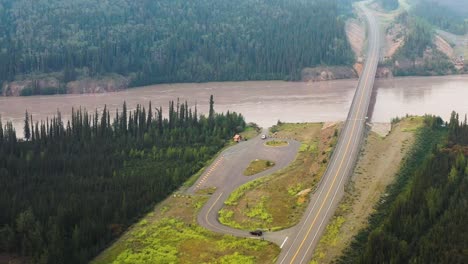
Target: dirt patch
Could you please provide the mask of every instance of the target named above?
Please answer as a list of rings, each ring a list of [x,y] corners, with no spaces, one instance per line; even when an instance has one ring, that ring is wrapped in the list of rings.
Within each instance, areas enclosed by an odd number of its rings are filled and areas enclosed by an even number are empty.
[[[467,72],[467,67],[466,58],[468,58],[468,34],[462,35],[457,35],[441,30],[437,30],[437,36],[439,40],[436,39],[436,44],[439,50],[441,50],[445,54],[451,58],[454,64],[456,69],[462,72]]]
[[[398,23],[391,23],[388,27],[386,31],[385,40],[385,46],[384,59],[390,59],[395,54],[398,49],[404,45],[405,29],[405,28],[402,24]]]
[[[366,37],[365,28],[362,22],[356,19],[349,19],[346,23],[346,27],[345,27],[348,40],[357,58],[358,58],[362,57],[362,53],[364,48]]]
[[[389,123],[372,123],[371,126],[371,131],[376,133],[380,136],[382,137],[386,137],[391,131],[391,124]]]
[[[361,76],[363,71],[364,66],[362,62],[358,62],[354,64],[353,67],[355,71],[356,71],[359,76]]]
[[[249,188],[237,201],[235,205],[226,205],[220,214],[223,223],[237,228],[250,229],[260,228],[264,229],[277,230],[293,226],[300,220],[309,199],[308,193],[321,178],[326,168],[332,149],[336,143],[338,124],[322,129],[323,125],[315,123],[307,124],[282,124],[271,129],[275,131],[275,136],[282,138],[292,138],[301,141],[302,145],[294,162],[288,167],[261,180],[260,184],[255,184],[253,188]]]
[[[439,51],[440,51],[446,55],[450,58],[453,58],[454,56],[454,51],[453,49],[448,42],[444,40],[441,36],[437,35],[436,35],[434,39],[434,43]]]
[[[357,166],[349,184],[346,186],[346,193],[335,215],[331,221],[314,254],[314,260],[318,263],[332,263],[350,243],[353,237],[363,228],[367,225],[367,219],[374,211],[374,206],[379,202],[385,191],[387,186],[395,180],[395,176],[399,169],[402,161],[414,142],[415,138],[415,132],[422,124],[422,118],[407,118],[394,125],[390,133],[384,138],[374,132],[370,132],[366,140],[364,150],[359,159]]]
[[[356,72],[352,67],[344,66],[331,66],[329,67],[324,67],[304,68],[301,73],[301,80],[306,82],[313,81],[311,82],[319,81],[323,81],[340,79],[344,79],[357,78],[358,76]]]
[[[331,127],[339,125],[338,124],[338,122],[325,122],[322,127],[322,130],[327,129]]]

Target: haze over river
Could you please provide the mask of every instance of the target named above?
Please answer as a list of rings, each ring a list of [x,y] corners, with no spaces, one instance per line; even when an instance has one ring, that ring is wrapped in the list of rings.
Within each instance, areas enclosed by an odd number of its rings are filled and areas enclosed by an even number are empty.
[[[139,103],[146,106],[151,99],[153,106],[163,106],[166,113],[169,100],[187,100],[190,106],[197,104],[199,112],[207,113],[210,93],[214,95],[216,111],[234,111],[242,113],[246,118],[248,122],[255,122],[264,127],[268,127],[275,124],[278,120],[290,122],[340,121],[346,118],[358,80],[341,80],[337,81],[319,82],[312,83],[271,81],[173,84],[156,85],[139,88],[135,88],[120,92],[100,94],[66,95],[22,97],[0,97],[0,113],[3,121],[12,120],[19,135],[22,135],[24,115],[26,108],[32,114],[35,121],[54,115],[59,108],[65,120],[69,118],[72,107],[83,107],[90,111],[101,110],[105,105],[114,112],[116,108],[121,108],[123,101],[127,102],[128,108],[132,109]],[[377,80],[375,86],[375,105],[372,117],[372,122],[390,122],[391,118],[408,114],[421,115],[426,113],[440,115],[446,120],[453,109],[463,115],[468,113],[468,75],[460,76],[428,77],[412,77]]]

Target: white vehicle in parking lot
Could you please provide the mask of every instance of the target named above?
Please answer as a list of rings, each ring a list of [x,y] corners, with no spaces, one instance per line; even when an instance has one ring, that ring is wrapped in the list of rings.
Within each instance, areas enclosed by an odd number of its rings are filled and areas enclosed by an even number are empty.
[[[267,138],[265,134],[262,134],[261,139],[266,139]]]

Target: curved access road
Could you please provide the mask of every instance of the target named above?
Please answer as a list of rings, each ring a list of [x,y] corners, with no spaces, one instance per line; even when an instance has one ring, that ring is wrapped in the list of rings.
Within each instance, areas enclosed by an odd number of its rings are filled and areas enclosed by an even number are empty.
[[[367,113],[375,78],[379,57],[380,39],[379,34],[379,26],[378,22],[370,10],[361,3],[359,5],[367,19],[368,29],[368,49],[365,67],[358,84],[348,116],[338,142],[327,169],[318,188],[311,197],[311,201],[300,223],[290,231],[290,236],[286,237],[282,246],[282,251],[276,262],[282,264],[303,263],[309,263],[315,248],[329,220],[333,214],[338,204],[344,193],[344,185],[353,169],[359,153],[364,133]]]
[[[225,234],[229,234],[241,237],[253,237],[248,231],[235,229],[222,225],[218,220],[218,212],[222,209],[224,202],[232,192],[242,185],[257,178],[268,175],[285,167],[291,163],[295,158],[300,146],[300,142],[287,139],[288,145],[280,147],[270,147],[265,145],[266,140],[257,137],[240,143],[223,151],[192,187],[187,191],[190,193],[195,193],[199,190],[211,187],[216,187],[216,190],[202,208],[198,215],[198,223],[202,226],[212,231]],[[250,176],[243,175],[244,171],[252,161],[256,159],[260,159],[272,161],[276,164],[269,169],[257,174]]]

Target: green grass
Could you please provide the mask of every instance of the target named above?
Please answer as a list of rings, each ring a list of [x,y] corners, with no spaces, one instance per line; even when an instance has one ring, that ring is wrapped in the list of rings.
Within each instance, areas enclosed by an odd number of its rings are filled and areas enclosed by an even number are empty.
[[[341,216],[337,216],[332,219],[332,220],[327,226],[324,234],[320,239],[321,248],[322,247],[328,247],[335,246],[339,238],[339,234],[341,226],[345,223],[345,218]],[[320,263],[320,260],[326,255],[319,249],[317,249],[314,253],[311,264],[312,263]]]
[[[266,179],[262,178],[247,183],[241,186],[231,193],[231,194],[228,198],[224,203],[226,205],[230,205],[232,206],[237,205],[238,202],[247,191],[252,189],[258,186],[264,182],[265,180]]]
[[[287,141],[277,140],[270,140],[272,141],[267,141],[265,144],[265,145],[273,147],[277,147],[286,146],[289,144]]]
[[[275,245],[265,241],[232,237],[234,236],[216,234],[197,225],[196,218],[199,210],[208,199],[207,195],[199,196],[176,195],[170,197],[161,204],[157,206],[155,210],[136,224],[108,249],[90,263],[95,264],[103,264],[114,263],[118,264],[135,263],[223,263],[236,263],[240,261],[244,263],[271,263],[279,253],[279,248]]]
[[[274,162],[266,160],[261,160],[257,159],[253,161],[252,161],[248,167],[247,167],[243,173],[246,176],[251,176],[257,174],[266,170],[274,166],[275,164]]]
[[[134,232],[127,238],[125,242],[114,248],[106,258],[99,258],[93,261],[94,264],[115,263],[124,264],[163,263],[240,263],[236,261],[244,263],[258,263],[260,260],[267,259],[273,260],[274,256],[278,253],[278,250],[268,250],[269,242],[251,239],[242,239],[229,236],[223,236],[214,234],[196,225],[190,225],[174,218],[165,218],[155,223],[140,225],[138,230]]]

